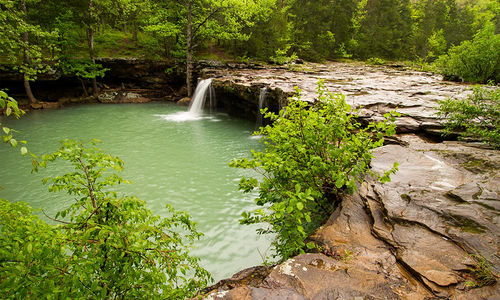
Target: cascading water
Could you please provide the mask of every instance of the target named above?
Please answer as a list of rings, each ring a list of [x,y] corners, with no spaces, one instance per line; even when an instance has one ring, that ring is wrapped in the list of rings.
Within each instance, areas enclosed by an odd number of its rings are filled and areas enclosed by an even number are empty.
[[[212,93],[210,87],[211,87],[212,79],[210,78],[211,79],[207,79],[200,81],[200,82],[197,86],[194,94],[191,101],[188,112],[191,114],[197,114],[197,115],[201,114],[205,104],[207,96],[207,91],[208,93],[210,98],[212,97]]]
[[[216,99],[215,90],[212,84],[210,84],[208,90],[209,103],[210,113],[213,113],[213,110],[217,107],[217,103]]]
[[[268,87],[266,86],[267,87],[263,87],[260,91],[258,106],[257,116],[256,125],[256,129],[258,129],[261,125],[262,127],[262,118],[261,109],[262,109],[267,95]]]
[[[195,92],[192,98],[189,108],[188,112],[182,112],[174,114],[162,116],[164,119],[172,121],[187,121],[198,120],[203,118],[202,114],[206,101],[208,95],[211,110],[215,105],[215,93],[214,89],[211,84],[212,82],[212,78],[211,78],[200,81],[196,88]]]

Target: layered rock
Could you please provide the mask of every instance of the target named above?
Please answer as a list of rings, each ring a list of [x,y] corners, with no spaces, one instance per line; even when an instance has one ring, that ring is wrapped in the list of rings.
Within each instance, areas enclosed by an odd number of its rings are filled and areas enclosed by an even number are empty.
[[[470,288],[479,281],[480,272],[472,272],[485,259],[489,262],[491,272],[497,276],[500,272],[499,241],[500,232],[498,204],[500,200],[500,152],[460,142],[430,143],[414,135],[400,136],[400,145],[389,145],[375,150],[376,159],[372,163],[373,170],[380,171],[390,167],[394,161],[400,162],[399,170],[392,178],[391,182],[383,185],[373,180],[368,180],[359,186],[358,192],[351,196],[346,196],[341,205],[326,223],[309,238],[320,246],[321,252],[304,254],[293,258],[275,267],[259,282],[219,285],[206,295],[206,299],[421,299],[440,298],[463,299],[498,299],[500,292],[499,283],[478,288]]]
[[[349,63],[340,63],[333,62],[326,64],[310,64],[298,65],[287,68],[257,68],[208,67],[200,73],[203,78],[213,77],[218,97],[222,97],[231,103],[225,106],[246,107],[249,111],[245,113],[256,114],[257,101],[260,87],[269,86],[269,106],[275,110],[280,108],[295,91],[295,87],[299,87],[302,92],[302,100],[309,101],[314,101],[317,83],[319,79],[323,79],[329,91],[343,93],[346,97],[346,101],[353,106],[361,108],[360,114],[369,120],[377,120],[390,110],[397,109],[403,116],[397,120],[399,132],[431,132],[442,127],[435,114],[438,101],[459,96],[469,87],[465,84],[443,81],[441,76],[430,73],[413,71],[402,68],[398,68]]]

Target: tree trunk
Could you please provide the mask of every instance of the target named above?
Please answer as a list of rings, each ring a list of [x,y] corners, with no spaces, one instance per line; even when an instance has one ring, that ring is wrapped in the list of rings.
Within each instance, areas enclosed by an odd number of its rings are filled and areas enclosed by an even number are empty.
[[[38,102],[36,98],[34,96],[32,92],[27,74],[26,75],[26,71],[23,75],[24,87],[30,104],[36,103]],[[28,32],[24,32],[23,36],[24,48],[23,46],[24,58],[24,64],[27,65],[30,63],[30,60],[27,47],[28,47],[28,43],[29,39]],[[23,12],[23,18],[26,23],[27,10],[26,7],[25,0],[21,0],[21,4]]]
[[[138,27],[136,19],[135,21],[136,16],[134,16],[133,27],[133,40],[137,42],[138,40]]]
[[[92,25],[94,22],[92,13],[93,5],[93,0],[89,0],[89,14],[88,35],[88,43],[90,58],[93,63],[95,63],[94,50],[94,31]],[[96,78],[92,78],[92,88],[93,96],[97,98],[98,94],[98,90]]]
[[[84,80],[80,79],[79,79],[81,83],[83,91],[83,95],[86,97],[88,97],[88,93]]]
[[[192,5],[191,1],[188,1],[188,12],[187,21],[186,44],[186,81],[187,87],[188,97],[191,97],[192,93],[192,73],[193,69],[192,60]]]

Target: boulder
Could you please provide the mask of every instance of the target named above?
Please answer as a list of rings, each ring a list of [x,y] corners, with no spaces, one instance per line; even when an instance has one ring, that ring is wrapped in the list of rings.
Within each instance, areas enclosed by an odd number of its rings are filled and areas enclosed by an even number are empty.
[[[58,102],[38,102],[30,104],[30,107],[33,109],[55,109],[60,108],[61,104]]]
[[[191,98],[190,97],[186,97],[176,102],[178,104],[176,105],[183,106],[189,106],[190,102],[191,102]]]

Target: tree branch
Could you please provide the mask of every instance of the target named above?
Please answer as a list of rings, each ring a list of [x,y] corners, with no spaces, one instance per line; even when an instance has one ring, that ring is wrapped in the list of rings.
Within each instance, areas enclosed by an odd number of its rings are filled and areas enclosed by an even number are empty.
[[[48,218],[53,221],[58,222],[64,224],[71,225],[75,225],[78,223],[73,223],[60,220],[53,218],[47,215],[43,209],[42,208],[42,213]]]
[[[209,15],[205,17],[205,19],[201,22],[194,28],[192,32],[193,36],[195,36],[197,35],[197,31],[211,18],[217,13],[222,10],[222,7],[219,7],[213,10],[213,11],[209,13]]]

